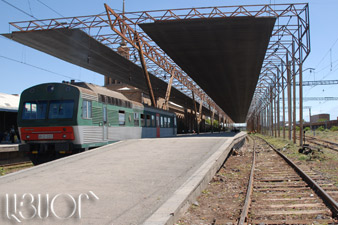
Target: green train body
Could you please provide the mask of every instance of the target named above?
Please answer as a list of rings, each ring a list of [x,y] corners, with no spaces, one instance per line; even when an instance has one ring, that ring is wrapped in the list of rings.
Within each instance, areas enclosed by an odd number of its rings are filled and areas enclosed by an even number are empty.
[[[122,94],[97,85],[82,83],[49,83],[37,85],[27,89],[21,93],[18,115],[18,123],[21,139],[25,144],[20,146],[20,151],[24,151],[28,153],[34,163],[39,163],[43,161],[48,161],[55,156],[74,153],[126,139],[150,138],[175,136],[177,133],[176,117],[174,113],[151,107],[135,102],[129,100]]]

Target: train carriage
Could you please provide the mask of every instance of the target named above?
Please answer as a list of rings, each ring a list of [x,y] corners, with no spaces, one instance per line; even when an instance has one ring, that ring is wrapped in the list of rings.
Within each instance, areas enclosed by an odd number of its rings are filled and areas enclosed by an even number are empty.
[[[80,152],[85,150],[121,140],[127,139],[167,137],[176,135],[177,131],[176,117],[174,113],[151,107],[135,102],[129,100],[122,94],[97,85],[82,82],[78,83],[73,82],[71,83],[50,83],[42,84],[26,89],[21,95],[18,116],[18,125],[22,141],[26,144],[20,146],[20,151],[26,151],[35,165],[65,155]]]

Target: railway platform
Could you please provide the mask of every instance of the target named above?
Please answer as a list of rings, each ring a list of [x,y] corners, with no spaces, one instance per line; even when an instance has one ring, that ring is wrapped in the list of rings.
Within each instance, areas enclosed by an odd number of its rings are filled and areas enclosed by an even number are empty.
[[[0,197],[2,199],[0,224],[107,224],[113,225],[142,224],[150,225],[171,224],[180,216],[181,209],[186,209],[189,205],[205,187],[222,164],[232,148],[237,147],[246,136],[244,132],[238,133],[219,133],[156,139],[126,140],[31,168],[7,175],[0,178]]]
[[[0,144],[0,152],[9,152],[18,151],[19,145],[20,144]]]

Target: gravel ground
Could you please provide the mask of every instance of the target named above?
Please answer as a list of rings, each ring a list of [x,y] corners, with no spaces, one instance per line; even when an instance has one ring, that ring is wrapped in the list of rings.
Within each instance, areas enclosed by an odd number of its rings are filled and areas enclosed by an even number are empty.
[[[179,221],[175,225],[193,225],[216,224],[237,224],[236,221],[240,216],[241,210],[244,203],[246,192],[252,161],[252,149],[250,149],[248,141],[247,140],[241,149],[233,151],[231,156],[227,159],[224,165],[214,177],[205,190],[203,190],[201,194]]]

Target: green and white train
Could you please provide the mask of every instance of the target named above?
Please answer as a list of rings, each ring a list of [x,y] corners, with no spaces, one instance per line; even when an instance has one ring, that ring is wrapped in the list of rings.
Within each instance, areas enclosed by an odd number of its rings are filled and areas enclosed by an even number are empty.
[[[121,140],[130,139],[164,137],[175,136],[177,133],[177,126],[176,117],[174,113],[151,107],[129,100],[122,94],[108,89],[104,87],[82,82],[78,83],[73,82],[71,83],[47,83],[34,86],[23,91],[21,95],[18,114],[18,124],[21,140],[26,144],[20,145],[20,151],[26,151],[35,165],[64,155],[75,153]]]

